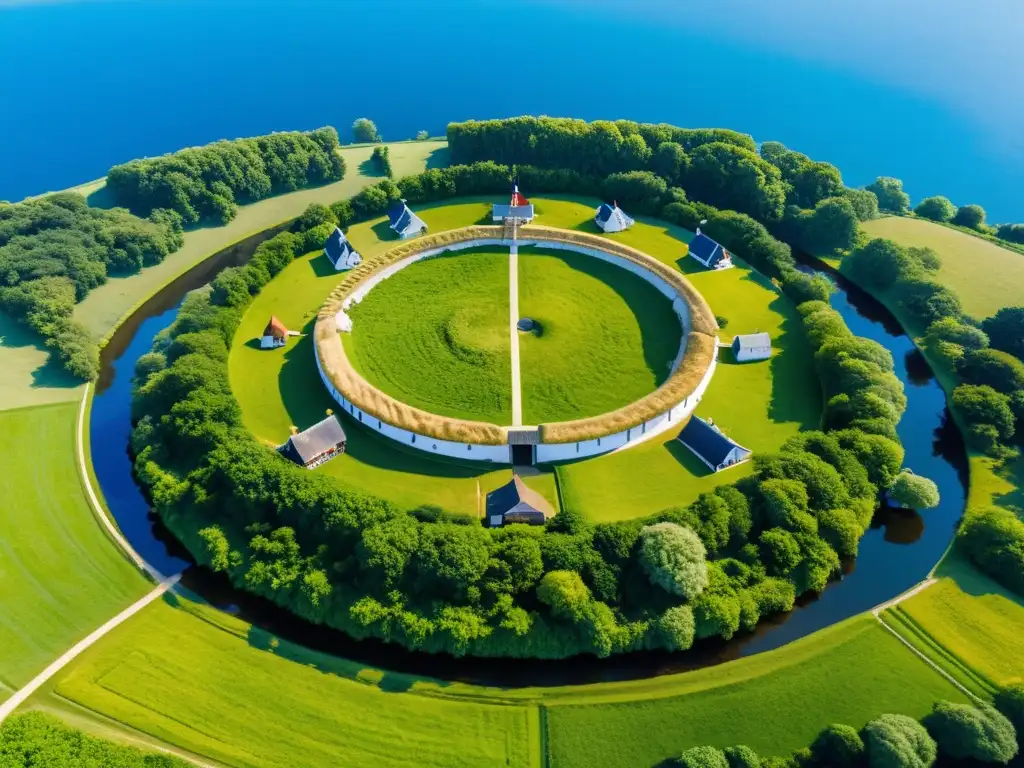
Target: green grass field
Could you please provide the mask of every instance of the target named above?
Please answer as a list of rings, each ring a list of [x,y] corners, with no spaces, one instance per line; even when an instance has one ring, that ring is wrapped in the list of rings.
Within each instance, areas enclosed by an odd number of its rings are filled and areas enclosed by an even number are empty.
[[[149,583],[109,540],[91,511],[82,492],[75,460],[75,423],[78,406],[77,402],[0,412],[0,451],[5,459],[0,481],[0,650],[0,701],[8,696],[11,688],[23,685],[61,653],[146,592]]]
[[[833,721],[859,727],[877,715],[892,712],[921,717],[938,698],[965,702],[963,694],[909,651],[870,616],[861,616],[834,626],[772,652],[678,676],[670,689],[657,679],[592,687],[592,696],[581,689],[565,701],[547,700],[548,740],[553,768],[584,766],[653,766],[691,746],[707,744],[723,747],[743,742],[763,755],[782,755],[809,744],[820,729]]]
[[[353,331],[342,335],[345,350],[354,368],[376,388],[414,407],[445,416],[504,425],[512,424],[509,319],[509,250],[491,247],[442,255],[414,263],[378,285],[349,312],[353,322]]]
[[[891,239],[905,246],[931,247],[942,258],[942,265],[935,278],[958,295],[967,313],[979,318],[990,316],[1004,306],[1018,306],[1024,303],[1024,255],[1001,247],[983,239],[922,219],[902,217],[887,217],[861,223],[861,228],[871,236]]]
[[[427,685],[424,696],[414,691],[419,679],[385,673],[299,647],[269,635],[225,614],[175,597],[170,603],[158,602],[106,637],[53,682],[51,690],[37,698],[41,706],[56,696],[92,711],[98,719],[108,719],[224,765],[256,768],[352,766],[513,766],[528,768],[540,765],[540,733],[537,709],[525,702],[493,706],[480,701],[449,700],[429,693],[444,693],[441,685]]]
[[[619,267],[581,254],[525,247],[519,251],[519,315],[540,322],[541,332],[521,334],[520,348],[524,423],[531,424],[577,419],[609,412],[647,395],[664,381],[679,350],[681,328],[669,301],[647,281]]]

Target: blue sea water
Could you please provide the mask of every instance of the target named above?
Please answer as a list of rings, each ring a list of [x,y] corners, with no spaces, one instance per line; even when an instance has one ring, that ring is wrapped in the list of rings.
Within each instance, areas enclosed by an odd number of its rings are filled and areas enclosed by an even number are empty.
[[[953,0],[581,0],[462,1],[184,0],[34,3],[0,2],[0,199],[12,200],[98,178],[114,163],[213,140],[332,124],[344,135],[355,117],[371,116],[388,139],[408,138],[422,128],[439,135],[450,120],[532,114],[662,121],[688,126],[726,126],[750,133],[758,140],[775,140],[839,166],[852,186],[867,183],[880,174],[901,177],[913,198],[945,193],[957,203],[980,202],[994,221],[1024,220],[1024,49],[1015,38],[1024,26],[1024,5],[1017,0],[988,0],[984,5]]]

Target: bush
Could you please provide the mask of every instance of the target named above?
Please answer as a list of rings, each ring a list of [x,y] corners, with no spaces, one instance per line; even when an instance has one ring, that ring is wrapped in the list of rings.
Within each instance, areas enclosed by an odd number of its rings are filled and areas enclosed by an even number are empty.
[[[419,130],[415,135],[415,140],[420,141],[424,141],[429,139],[429,132],[426,130]]]
[[[390,159],[389,147],[385,146],[376,146],[371,153],[371,161],[376,169],[380,174],[389,178],[393,178],[394,174]]]
[[[552,613],[557,617],[573,621],[579,621],[586,615],[591,599],[589,590],[583,582],[579,574],[573,571],[549,571],[541,580],[537,589],[538,598],[552,609]]]
[[[843,190],[842,196],[849,200],[853,206],[859,221],[867,221],[877,218],[879,214],[879,202],[877,197],[874,192],[864,189],[857,189],[847,188]]]
[[[832,724],[822,730],[811,745],[812,765],[824,768],[855,768],[861,765],[864,758],[866,748],[857,730],[845,724]]]
[[[952,220],[953,224],[982,232],[986,230],[985,222],[986,216],[985,210],[980,205],[970,204],[959,208]]]
[[[1001,239],[1016,243],[1024,243],[1024,224],[1004,224],[997,227],[996,236]]]
[[[940,222],[947,222],[951,220],[957,212],[956,208],[948,198],[941,196],[934,196],[924,199],[914,210],[915,214],[920,217]]]
[[[660,211],[662,198],[667,192],[668,186],[664,179],[648,171],[633,171],[608,175],[603,184],[603,191],[606,199],[616,200],[625,207],[638,213],[654,214]]]
[[[909,717],[897,714],[887,714],[874,719],[864,727],[862,734],[870,768],[928,768],[934,764],[937,754],[936,744],[925,728],[921,724]]]
[[[663,639],[663,647],[671,651],[686,650],[691,647],[694,639],[695,625],[692,609],[688,606],[672,606],[658,619],[658,627]]]
[[[750,747],[743,745],[738,745],[724,749],[724,754],[730,768],[761,768],[762,763],[759,757]]]
[[[898,284],[897,303],[909,317],[912,323],[925,327],[944,317],[959,317],[962,313],[962,308],[958,297],[942,284],[931,280],[917,279],[909,279]]]
[[[707,746],[697,746],[684,751],[677,760],[677,765],[681,768],[731,768],[724,753],[715,747]]]
[[[665,522],[643,527],[640,533],[639,561],[650,581],[671,593],[679,595],[688,600],[694,600],[708,584],[708,573],[705,546],[694,532],[688,528],[669,522]]]
[[[355,120],[352,125],[353,140],[357,143],[367,143],[380,141],[380,137],[376,126],[374,122],[367,118],[363,117]]]
[[[877,237],[854,251],[844,263],[857,281],[875,287],[883,289],[889,288],[899,280],[908,278],[914,271],[914,262],[909,256],[906,249],[893,241]]]
[[[889,490],[889,495],[892,500],[903,507],[916,510],[932,508],[938,505],[940,500],[938,489],[935,483],[929,479],[915,474],[908,470],[903,470],[895,479]]]
[[[997,442],[1006,442],[1015,434],[1014,417],[1009,404],[1009,398],[987,385],[978,386],[967,384],[961,384],[954,389],[952,399],[953,404],[969,428],[968,439],[977,449],[993,454],[998,446],[991,443],[990,438],[993,434]]]
[[[1024,362],[1010,354],[996,349],[979,349],[966,353],[957,370],[963,380],[971,384],[988,386],[1007,395],[1024,389]]]
[[[876,195],[880,209],[891,213],[902,214],[909,211],[910,203],[910,198],[903,190],[902,181],[891,177],[878,177],[875,182],[867,186],[866,190]]]
[[[1018,752],[1015,729],[1007,718],[991,707],[977,708],[972,706],[944,701],[934,703],[933,710],[923,720],[924,725],[935,740],[940,754],[955,760],[976,760],[983,763],[1007,764]]]
[[[1019,594],[1024,596],[1024,522],[1011,511],[996,507],[992,507],[971,513],[963,522],[960,532],[960,538],[971,560],[984,572],[1003,585]]]
[[[1024,361],[1024,307],[1003,307],[995,315],[984,320],[982,324],[982,329],[988,336],[993,348],[1009,353]]]

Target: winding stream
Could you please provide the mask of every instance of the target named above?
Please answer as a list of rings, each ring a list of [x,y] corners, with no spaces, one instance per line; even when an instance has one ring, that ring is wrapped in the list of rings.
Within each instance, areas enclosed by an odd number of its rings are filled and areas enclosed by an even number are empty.
[[[564,661],[463,659],[414,653],[377,641],[355,641],[336,631],[310,624],[260,598],[233,588],[225,577],[194,566],[188,554],[155,518],[134,480],[127,448],[130,431],[131,376],[138,357],[150,350],[155,336],[173,322],[185,293],[210,281],[222,268],[246,262],[259,242],[275,233],[276,229],[250,238],[213,256],[163,289],[118,329],[104,350],[89,424],[95,473],[112,514],[131,545],[158,570],[170,574],[184,569],[183,585],[222,610],[236,614],[267,631],[300,644],[394,671],[503,687],[577,684],[639,678],[685,671],[773,649],[887,601],[922,580],[946,550],[964,508],[968,465],[963,442],[948,412],[944,394],[926,362],[892,316],[881,304],[840,276],[831,274],[837,289],[830,300],[855,334],[878,341],[894,354],[897,375],[905,386],[909,406],[897,429],[906,451],[905,465],[937,482],[942,504],[922,514],[882,508],[861,541],[858,559],[818,597],[800,600],[793,612],[761,622],[756,632],[726,641],[704,641],[686,653],[642,652],[601,660],[586,656]]]

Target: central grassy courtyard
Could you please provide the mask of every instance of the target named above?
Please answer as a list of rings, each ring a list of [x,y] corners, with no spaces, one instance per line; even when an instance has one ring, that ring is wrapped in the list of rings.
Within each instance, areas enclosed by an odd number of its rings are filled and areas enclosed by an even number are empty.
[[[511,387],[509,317],[509,249],[483,248],[442,255],[413,263],[372,289],[349,313],[353,321],[352,333],[341,334],[346,352],[353,365],[372,385],[409,405],[444,416],[504,424],[511,424]]]
[[[682,329],[668,299],[643,278],[612,264],[584,254],[525,247],[519,251],[519,313],[539,323],[538,332],[524,334],[521,343],[521,366],[524,423],[532,424],[585,418],[617,409],[648,394],[666,379],[679,348]]]

